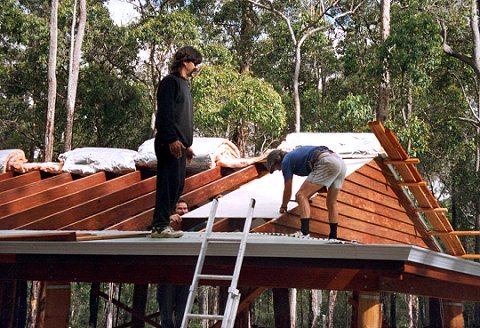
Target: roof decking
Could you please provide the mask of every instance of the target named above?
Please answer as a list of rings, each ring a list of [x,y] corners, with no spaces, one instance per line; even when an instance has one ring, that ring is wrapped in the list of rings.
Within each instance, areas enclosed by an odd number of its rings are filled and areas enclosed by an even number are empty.
[[[338,200],[340,238],[359,241],[357,245],[331,245],[320,239],[303,240],[290,237],[252,234],[241,279],[243,286],[324,288],[329,289],[395,291],[446,298],[480,300],[475,291],[479,284],[478,264],[439,253],[444,246],[449,254],[461,255],[465,253],[456,235],[440,235],[440,244],[431,232],[449,232],[453,230],[414,166],[414,162],[405,153],[392,134],[379,125],[372,124],[372,128],[388,155],[388,160],[380,156],[367,160],[347,177]],[[0,271],[3,279],[25,279],[145,282],[172,281],[189,282],[195,265],[198,234],[189,233],[179,240],[159,241],[144,237],[152,219],[155,191],[155,178],[149,171],[139,171],[120,176],[114,176],[101,172],[85,177],[66,174],[54,175],[35,172],[17,175],[10,172],[0,175]],[[271,183],[272,177],[260,162],[237,170],[216,167],[187,178],[183,197],[193,206],[204,204],[217,195],[231,193],[243,186]],[[298,230],[299,220],[297,209],[292,205],[288,214],[275,216],[281,198],[274,197],[269,201],[274,210],[271,215],[261,214],[254,227],[255,232],[290,233]],[[322,238],[328,235],[328,224],[324,193],[318,193],[312,200],[311,235]],[[246,212],[246,202],[244,214],[226,216],[215,224],[215,231],[234,231]],[[234,262],[226,247],[213,260],[211,267],[222,271]],[[12,233],[24,237],[32,231],[46,230],[42,236],[27,237],[43,241],[12,241]],[[184,231],[204,220],[204,215],[190,215],[184,218]],[[166,263],[164,273],[156,276],[145,274],[151,270],[161,272],[159,262]],[[120,231],[132,231],[136,238],[119,238]],[[409,189],[418,203],[412,202],[404,188]],[[390,166],[394,166],[401,177],[400,182],[396,173]],[[271,193],[281,191],[277,185]],[[178,256],[186,263],[179,265]]]
[[[250,234],[239,286],[287,287],[368,291],[385,291],[418,294],[450,299],[480,301],[480,295],[474,287],[480,287],[480,264],[414,246],[402,245],[371,245],[331,242],[324,239],[256,234]],[[9,278],[31,280],[112,281],[138,283],[156,283],[164,281],[186,284],[190,282],[201,243],[201,233],[187,232],[183,238],[171,240],[136,237],[134,232],[129,238],[108,238],[118,232],[93,232],[83,241],[32,241],[28,243],[16,241],[0,241],[0,256],[3,260],[0,270],[14,275]],[[220,274],[229,271],[234,264],[237,252],[235,246],[222,245],[210,246],[205,269]],[[241,233],[217,233],[223,238],[235,238]],[[33,235],[39,232],[25,231],[23,235]],[[15,232],[2,232],[6,235],[15,235]],[[103,236],[102,240],[95,240],[94,236]]]

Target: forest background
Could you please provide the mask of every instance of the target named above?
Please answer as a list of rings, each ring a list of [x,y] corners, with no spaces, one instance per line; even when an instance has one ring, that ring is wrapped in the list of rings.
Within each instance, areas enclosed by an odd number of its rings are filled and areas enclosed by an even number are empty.
[[[387,36],[383,25],[386,13],[380,9],[386,1],[358,0],[235,0],[126,0],[137,13],[129,23],[115,25],[104,0],[67,0],[1,0],[0,5],[0,149],[18,148],[25,151],[30,161],[55,160],[60,152],[79,147],[111,147],[137,149],[142,142],[154,135],[155,93],[159,80],[167,73],[170,57],[179,46],[192,45],[201,50],[205,58],[202,72],[192,81],[196,136],[227,138],[235,142],[245,156],[257,155],[274,146],[289,132],[370,132],[366,123],[378,117],[382,94],[387,96],[382,119],[396,134],[411,156],[421,158],[419,168],[443,206],[447,207],[455,230],[480,230],[480,199],[478,189],[480,178],[480,41],[477,0],[392,0],[388,13],[389,29]],[[52,4],[58,5],[54,81],[52,77],[52,42]],[[468,253],[480,253],[480,243],[475,238],[464,240]],[[73,46],[78,46],[79,39],[78,80],[73,88],[75,65]],[[82,36],[82,11],[85,15]]]

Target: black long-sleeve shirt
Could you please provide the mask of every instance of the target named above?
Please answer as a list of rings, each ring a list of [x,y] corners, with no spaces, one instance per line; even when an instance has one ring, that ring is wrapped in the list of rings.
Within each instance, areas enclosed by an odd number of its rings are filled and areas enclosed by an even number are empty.
[[[157,112],[155,125],[157,130],[156,138],[162,143],[168,144],[178,140],[186,147],[191,147],[193,140],[193,102],[188,81],[175,75],[169,74],[160,82],[157,93]]]

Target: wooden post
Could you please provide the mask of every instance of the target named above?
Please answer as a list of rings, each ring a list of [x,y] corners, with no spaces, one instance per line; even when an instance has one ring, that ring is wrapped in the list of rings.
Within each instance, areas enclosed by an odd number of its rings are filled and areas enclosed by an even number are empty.
[[[16,286],[16,281],[10,280],[12,281],[4,281],[0,282],[0,321],[7,327],[13,326],[13,320],[15,304]]]
[[[463,304],[459,302],[447,301],[442,301],[443,321],[443,328],[464,328],[463,308]]]
[[[145,328],[145,321],[141,319],[145,317],[146,303],[147,305],[148,284],[134,284],[133,304],[132,323],[132,328]]]
[[[273,298],[273,302],[275,322],[275,328],[291,328],[290,311],[289,296],[289,292],[288,288],[272,288]]]
[[[70,311],[71,290],[69,282],[59,281],[49,281],[45,283],[45,307],[43,327],[68,328]]]
[[[357,327],[362,328],[381,328],[382,324],[382,315],[380,298],[380,294],[377,292],[363,292],[359,294],[358,305],[358,322]]]

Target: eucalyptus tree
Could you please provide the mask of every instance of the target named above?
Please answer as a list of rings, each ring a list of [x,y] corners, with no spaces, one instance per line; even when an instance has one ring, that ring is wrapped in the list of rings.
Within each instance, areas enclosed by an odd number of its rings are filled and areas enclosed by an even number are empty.
[[[30,159],[34,154],[44,148],[45,133],[45,121],[48,95],[47,94],[48,84],[47,79],[48,29],[48,23],[49,9],[46,5],[35,3],[21,5],[15,0],[0,1],[0,134],[2,148],[23,148]]]
[[[376,113],[376,117],[378,121],[385,121],[388,117],[390,97],[390,73],[388,63],[388,57],[384,57],[382,61],[382,73],[381,80],[379,85],[378,100]],[[390,35],[390,12],[391,0],[380,0],[381,24],[381,41],[385,43]]]
[[[462,41],[469,45],[470,49],[456,48],[456,43],[451,43],[448,33],[448,23],[444,21],[442,25],[443,27],[443,45],[445,53],[450,56],[459,60],[470,69],[471,69],[475,77],[471,85],[466,85],[461,81],[457,81],[462,87],[466,101],[467,107],[465,112],[459,119],[471,125],[475,131],[475,141],[474,160],[473,167],[477,180],[480,175],[480,142],[478,141],[480,136],[480,34],[478,1],[474,0],[470,0],[466,9],[463,13],[466,22],[463,27],[469,30],[468,39]],[[475,211],[474,216],[474,226],[475,230],[480,230],[480,197],[476,197],[473,203]],[[480,239],[476,237],[475,248],[475,252],[480,254]]]
[[[57,63],[57,47],[58,39],[57,41],[58,31],[58,0],[50,0],[50,19],[49,26],[50,38],[48,62],[48,103],[45,134],[44,160],[48,162],[52,161],[53,154],[55,110],[57,87],[57,79],[56,75]]]
[[[72,141],[75,105],[80,65],[82,44],[84,36],[87,14],[86,0],[80,0],[79,9],[80,9],[77,32],[75,34],[76,18],[76,14],[77,0],[74,1],[71,35],[70,58],[68,86],[66,108],[67,113],[65,135],[64,151],[70,151],[72,147]]]
[[[302,51],[302,47],[305,40],[317,33],[325,31],[330,28],[335,28],[339,21],[345,17],[354,13],[363,1],[359,0],[342,1],[338,0],[326,1],[322,1],[316,4],[310,1],[300,1],[292,5],[290,2],[286,3],[280,1],[258,0],[247,0],[257,7],[272,13],[280,19],[284,21],[288,29],[294,50],[295,66],[292,80],[295,117],[295,131],[300,133],[301,106],[299,88],[299,78],[301,65]]]
[[[252,77],[247,74],[240,74],[232,68],[220,66],[208,66],[203,69],[201,74],[194,79],[192,93],[195,105],[195,118],[196,126],[200,135],[210,137],[221,137],[231,139],[235,141],[243,155],[255,155],[270,147],[277,140],[282,136],[286,122],[286,113],[279,94],[275,92],[271,85],[257,78]]]
[[[186,45],[198,47],[200,43],[200,35],[195,16],[190,11],[185,1],[172,1],[166,0],[162,1],[146,0],[148,1],[133,0],[129,0],[135,7],[139,14],[138,19],[132,23],[130,27],[141,47],[142,52],[145,54],[141,64],[141,73],[136,77],[150,89],[150,101],[152,110],[150,127],[153,135],[156,110],[156,91],[162,76],[167,75],[170,58],[177,48]]]

